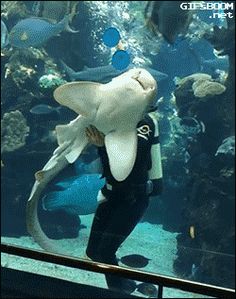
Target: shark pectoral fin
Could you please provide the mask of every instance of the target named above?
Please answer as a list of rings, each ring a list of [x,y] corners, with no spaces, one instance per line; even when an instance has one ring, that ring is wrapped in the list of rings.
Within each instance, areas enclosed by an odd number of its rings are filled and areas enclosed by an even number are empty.
[[[137,153],[137,135],[135,130],[126,132],[122,131],[120,132],[118,131],[112,132],[105,136],[105,144],[109,160],[111,172],[114,178],[118,181],[122,181],[127,178],[131,171],[134,165]]]
[[[56,131],[57,141],[59,145],[61,145],[66,142],[64,141],[68,139],[67,137],[69,132],[68,127],[68,125],[57,125],[55,129]]]
[[[81,115],[77,117],[77,118],[66,125],[60,125],[56,126],[57,139],[59,146],[54,152],[53,154],[56,155],[62,154],[64,151],[64,155],[66,159],[69,163],[73,163],[79,156],[88,143],[88,140],[85,133],[85,129],[89,124],[89,120]]]
[[[100,86],[103,84],[92,82],[83,81],[79,82],[73,82],[67,83],[58,87],[54,92],[54,97],[56,101],[62,105],[67,107],[71,109],[77,113],[82,115],[86,117],[93,117],[96,112],[102,98],[100,90]]]
[[[73,120],[68,124],[64,125],[57,125],[55,129],[56,131],[57,141],[59,145],[60,145],[71,142],[71,140],[77,137],[78,136],[78,132],[80,132],[84,131],[85,127],[87,126],[88,122],[85,118],[80,115],[75,119]]]
[[[66,160],[70,163],[74,163],[78,158],[88,143],[87,139],[82,140],[84,141],[81,140],[81,142],[75,142],[75,143],[72,147],[70,152],[69,153],[65,155]]]

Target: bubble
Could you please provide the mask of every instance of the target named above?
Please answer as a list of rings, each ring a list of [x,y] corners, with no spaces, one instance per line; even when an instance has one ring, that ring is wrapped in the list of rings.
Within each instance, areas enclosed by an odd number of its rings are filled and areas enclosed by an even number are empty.
[[[130,63],[130,55],[126,52],[128,51],[122,50],[117,50],[112,57],[112,63],[113,67],[119,70],[122,70],[127,68]]]
[[[109,47],[113,47],[117,45],[120,39],[121,39],[119,31],[115,28],[113,27],[109,27],[111,28],[106,29],[104,33],[102,38],[105,45]]]

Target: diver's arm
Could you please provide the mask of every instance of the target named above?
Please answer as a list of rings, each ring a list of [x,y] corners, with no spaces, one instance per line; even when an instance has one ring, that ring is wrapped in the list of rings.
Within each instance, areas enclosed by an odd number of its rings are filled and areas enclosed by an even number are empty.
[[[86,128],[86,135],[90,143],[93,144],[98,147],[104,147],[105,144],[104,139],[104,134],[100,132],[97,128],[93,126],[90,126]]]
[[[86,135],[90,143],[96,146],[97,148],[98,154],[100,158],[102,165],[101,167],[102,171],[101,170],[103,178],[104,176],[104,164],[105,166],[109,165],[107,154],[105,146],[105,140],[104,142],[105,135],[99,131],[96,127],[92,126],[90,126],[86,128]]]
[[[97,146],[99,156],[103,159],[103,157],[106,157],[107,153],[106,154],[105,144],[105,140],[104,142],[105,135],[99,131],[96,127],[92,126],[90,126],[86,128],[86,135],[90,143],[96,146]]]
[[[159,143],[159,138],[156,138],[154,133],[155,131],[155,125],[153,120],[150,116],[146,116],[139,124],[140,127],[144,126],[147,128],[149,128],[150,134],[145,134],[146,139],[146,143],[144,139],[139,137],[139,133],[138,136],[138,150],[141,150],[150,151],[150,147],[151,147],[155,144]],[[157,178],[153,177],[152,178],[151,180],[152,184],[152,190],[150,194],[149,192],[149,197],[152,197],[157,196],[161,194],[163,190],[163,181],[162,176]],[[149,171],[153,166],[153,159],[151,156],[151,164],[149,167]],[[161,159],[161,155],[157,158]],[[155,150],[155,155],[158,154]],[[142,150],[141,147],[145,147]],[[158,162],[155,160],[154,158],[155,162]]]

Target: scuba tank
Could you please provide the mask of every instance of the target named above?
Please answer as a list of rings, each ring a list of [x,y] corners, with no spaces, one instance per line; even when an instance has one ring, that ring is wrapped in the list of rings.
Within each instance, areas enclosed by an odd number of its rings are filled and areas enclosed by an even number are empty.
[[[153,190],[155,193],[157,187],[159,190],[159,184],[162,180],[163,174],[162,168],[161,153],[159,138],[159,130],[157,118],[157,113],[155,112],[151,112],[147,114],[151,117],[155,126],[154,139],[151,148],[151,157],[152,165],[150,170],[148,171],[148,175],[149,179],[148,184],[151,186],[149,187],[151,190],[150,194]],[[158,189],[157,192],[159,193]]]

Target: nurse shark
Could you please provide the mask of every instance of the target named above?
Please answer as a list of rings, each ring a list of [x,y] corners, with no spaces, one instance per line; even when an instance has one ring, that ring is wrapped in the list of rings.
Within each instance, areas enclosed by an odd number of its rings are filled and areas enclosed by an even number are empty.
[[[117,181],[122,181],[128,177],[134,165],[137,152],[137,138],[136,127],[138,123],[142,118],[148,106],[152,104],[157,92],[157,83],[150,73],[144,69],[140,68],[134,68],[116,77],[106,84],[91,82],[73,82],[67,83],[57,88],[54,92],[54,97],[57,102],[73,110],[79,115],[67,125],[60,125],[56,126],[58,147],[54,151],[52,156],[42,169],[35,173],[36,179],[27,202],[26,213],[26,222],[28,231],[39,245],[46,250],[61,253],[62,249],[56,245],[54,240],[49,239],[42,230],[39,222],[37,210],[38,203],[43,191],[49,182],[61,171],[69,164],[74,163],[79,157],[89,142],[86,135],[85,130],[89,125],[93,125],[105,135],[105,145],[108,156],[111,172],[114,177]]]

